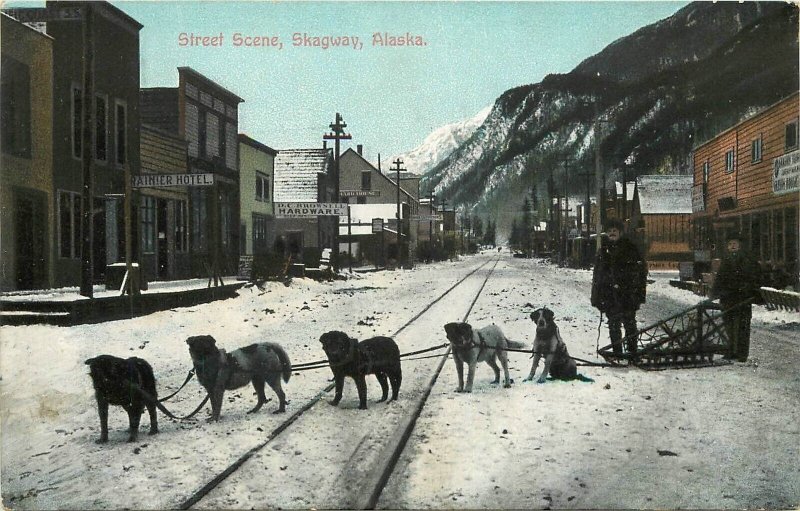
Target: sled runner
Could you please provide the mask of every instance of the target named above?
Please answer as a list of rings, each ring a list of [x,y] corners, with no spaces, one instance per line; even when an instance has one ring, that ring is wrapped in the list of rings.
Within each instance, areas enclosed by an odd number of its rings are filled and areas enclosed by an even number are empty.
[[[638,331],[635,335],[638,350],[634,354],[626,353],[620,354],[614,353],[610,344],[598,350],[598,354],[611,364],[634,365],[644,369],[661,369],[671,367],[699,367],[723,363],[723,357],[731,355],[731,343],[724,322],[726,315],[734,313],[737,306],[722,312],[720,305],[709,301],[705,301]],[[623,346],[627,346],[628,336],[622,340]]]

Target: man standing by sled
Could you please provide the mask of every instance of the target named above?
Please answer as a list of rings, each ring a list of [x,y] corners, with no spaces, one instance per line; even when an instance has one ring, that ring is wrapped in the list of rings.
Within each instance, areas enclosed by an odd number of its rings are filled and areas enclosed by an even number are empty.
[[[741,362],[745,362],[749,356],[750,333],[750,326],[752,315],[752,302],[760,299],[759,289],[760,283],[760,268],[757,262],[742,247],[742,237],[737,233],[732,233],[727,238],[727,254],[723,259],[715,278],[711,293],[711,298],[719,298],[724,314],[723,318],[731,343],[731,353],[729,358],[734,358]]]
[[[624,225],[620,220],[612,219],[606,223],[605,229],[607,236],[603,241],[597,255],[593,276],[591,298],[591,304],[607,316],[609,333],[614,353],[619,355],[623,353],[622,336],[622,328],[624,324],[628,353],[635,354],[637,347],[637,329],[635,315],[641,304],[646,301],[647,265],[635,244],[624,235]]]

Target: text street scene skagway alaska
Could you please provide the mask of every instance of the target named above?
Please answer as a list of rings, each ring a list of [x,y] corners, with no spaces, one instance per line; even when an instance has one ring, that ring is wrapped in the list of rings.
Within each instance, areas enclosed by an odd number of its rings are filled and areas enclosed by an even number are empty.
[[[800,63],[798,5],[784,2],[577,2],[274,2],[6,1],[0,7],[0,116],[0,492],[5,510],[330,509],[796,509],[800,508],[800,292],[798,256],[800,193]]]

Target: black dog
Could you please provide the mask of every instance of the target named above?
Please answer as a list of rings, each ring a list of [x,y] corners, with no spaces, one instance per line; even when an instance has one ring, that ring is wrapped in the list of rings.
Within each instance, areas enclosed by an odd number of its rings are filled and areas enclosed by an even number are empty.
[[[156,406],[155,401],[157,397],[156,382],[151,366],[145,360],[135,357],[124,359],[109,355],[101,355],[84,361],[89,366],[97,403],[101,426],[101,436],[97,443],[104,443],[108,441],[108,405],[122,406],[128,414],[130,427],[128,442],[136,441],[141,417],[146,406],[150,417],[150,435],[158,433]]]
[[[397,399],[402,379],[402,375],[399,350],[396,343],[389,337],[374,337],[360,342],[339,331],[331,331],[322,335],[320,339],[335,378],[335,395],[330,404],[337,406],[341,399],[345,376],[349,376],[355,381],[358,392],[360,409],[367,409],[366,399],[367,393],[365,375],[373,374],[377,377],[382,389],[382,397],[378,402],[386,401],[388,394],[387,375],[392,388],[392,396],[390,401]]]

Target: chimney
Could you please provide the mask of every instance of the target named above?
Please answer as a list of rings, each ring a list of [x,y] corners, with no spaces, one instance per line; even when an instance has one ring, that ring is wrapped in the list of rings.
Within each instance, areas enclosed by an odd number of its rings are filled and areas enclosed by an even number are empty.
[[[327,149],[327,140],[323,140],[323,149]]]
[[[359,155],[363,155],[363,146],[362,144],[358,144],[357,147],[357,152]]]
[[[381,173],[382,173],[381,166],[381,160],[380,153],[378,153],[378,172]]]

